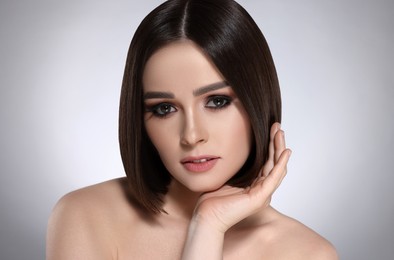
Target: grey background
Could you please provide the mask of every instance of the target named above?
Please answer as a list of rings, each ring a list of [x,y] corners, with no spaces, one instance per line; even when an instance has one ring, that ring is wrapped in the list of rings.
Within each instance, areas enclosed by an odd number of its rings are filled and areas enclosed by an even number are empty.
[[[391,187],[393,183],[394,83],[393,71],[394,63],[394,1],[385,0],[369,1],[344,0],[322,1],[258,1],[245,0],[239,1],[250,13],[262,29],[271,47],[281,82],[283,98],[283,127],[286,131],[288,144],[293,150],[288,176],[274,197],[273,205],[286,214],[298,219],[327,238],[336,246],[342,259],[392,259],[394,252],[394,199]],[[161,1],[98,1],[0,0],[0,130],[0,259],[43,259],[45,255],[45,238],[47,219],[56,201],[67,192],[81,187],[124,175],[117,143],[117,110],[123,68],[130,39],[142,18]]]

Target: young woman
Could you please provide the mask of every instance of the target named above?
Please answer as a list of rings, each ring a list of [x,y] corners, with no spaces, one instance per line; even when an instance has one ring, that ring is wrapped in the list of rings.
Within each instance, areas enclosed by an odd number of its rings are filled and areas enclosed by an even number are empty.
[[[124,75],[120,106],[119,135],[122,158],[127,177],[102,183],[73,192],[63,197],[56,206],[49,222],[47,242],[47,259],[279,259],[337,259],[335,251],[329,242],[302,224],[274,210],[270,205],[270,198],[286,174],[286,167],[291,151],[285,147],[284,132],[280,129],[281,109],[280,91],[274,64],[267,44],[260,30],[245,10],[232,0],[170,0],[156,8],[142,21],[131,42]]]

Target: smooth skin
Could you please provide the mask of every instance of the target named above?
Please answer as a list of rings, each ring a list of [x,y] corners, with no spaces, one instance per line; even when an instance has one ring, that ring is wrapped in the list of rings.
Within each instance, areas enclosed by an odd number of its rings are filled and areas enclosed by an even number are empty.
[[[221,75],[199,49],[190,40],[169,44],[171,45],[158,51],[158,61],[163,62],[166,55],[172,63],[178,59],[180,67],[176,67],[176,62],[170,66],[155,66],[153,55],[144,74],[144,93],[160,90],[173,93],[173,97],[149,99],[145,122],[148,134],[173,178],[168,191],[164,198],[164,208],[168,214],[146,215],[130,198],[126,178],[117,179],[78,190],[64,196],[55,207],[48,224],[47,245],[47,260],[78,259],[172,259],[323,259],[338,259],[335,250],[329,242],[299,222],[280,213],[270,206],[271,197],[287,173],[287,165],[291,152],[286,146],[283,131],[278,123],[273,124],[270,134],[269,158],[261,171],[261,175],[251,186],[244,189],[224,185],[242,165],[250,147],[250,127],[242,106],[233,95],[231,88],[225,87],[207,92],[201,95],[193,95],[193,91],[205,85],[224,81]],[[184,168],[180,162],[186,155],[210,154],[220,158],[212,169],[205,172],[193,173]],[[216,124],[214,118],[220,118],[229,122],[235,118],[243,120],[235,131],[226,134],[240,136],[241,144],[225,135],[223,140],[230,140],[225,149],[221,148],[221,126]],[[231,103],[223,106],[225,99],[215,99],[212,103],[212,96],[231,96]],[[171,113],[164,118],[158,118],[151,113],[153,103],[156,112]],[[161,68],[174,68],[174,75],[167,71],[159,76]],[[232,155],[238,153],[237,146],[241,146],[239,160]],[[219,110],[212,111],[212,105],[223,107]],[[186,56],[189,64],[183,64]],[[169,80],[173,84],[166,84],[165,79]],[[155,106],[164,102],[166,106]],[[179,73],[180,68],[184,69],[183,73]]]
[[[152,55],[145,66],[143,78],[144,100],[147,112],[145,114],[145,127],[152,142],[159,153],[161,159],[175,181],[172,185],[184,187],[196,194],[211,191],[218,189],[239,171],[248,157],[252,144],[252,133],[249,118],[242,104],[231,87],[226,84],[223,77],[216,68],[205,56],[198,47],[190,41],[180,41],[165,46]],[[218,158],[212,170],[199,172],[194,172],[186,168],[182,162],[190,158]]]

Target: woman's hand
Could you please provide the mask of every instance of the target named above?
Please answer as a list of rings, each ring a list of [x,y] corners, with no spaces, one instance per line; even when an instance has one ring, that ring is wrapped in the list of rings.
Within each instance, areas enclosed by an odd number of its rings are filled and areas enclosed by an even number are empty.
[[[264,210],[270,203],[272,195],[278,187],[285,176],[287,172],[287,165],[291,152],[285,145],[284,133],[280,128],[280,124],[276,123],[271,127],[269,153],[269,158],[263,167],[259,176],[250,187],[244,188],[231,187],[227,185],[215,191],[203,194],[197,204],[194,215],[193,220],[197,226],[204,225],[223,234],[231,227],[247,217],[261,210]]]
[[[280,124],[276,123],[271,127],[269,150],[269,158],[260,172],[259,176],[249,188],[237,188],[226,185],[215,191],[206,193],[201,196],[196,206],[193,217],[189,226],[188,234],[182,255],[182,259],[194,260],[195,259],[223,259],[223,251],[224,235],[227,230],[242,220],[269,206],[272,194],[279,186],[287,171],[287,165],[291,152],[285,145],[284,133],[280,128]]]

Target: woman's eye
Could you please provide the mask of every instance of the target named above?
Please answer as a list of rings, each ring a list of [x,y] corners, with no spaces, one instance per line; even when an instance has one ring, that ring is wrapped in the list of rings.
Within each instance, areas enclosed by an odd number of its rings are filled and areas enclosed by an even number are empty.
[[[210,108],[217,109],[223,108],[227,106],[231,103],[231,98],[226,96],[214,96],[209,98],[207,104],[206,102],[206,107]]]
[[[166,103],[162,103],[160,104],[159,104],[147,109],[148,112],[152,112],[154,116],[163,117],[167,116],[169,114],[177,111],[175,107],[173,105]]]

